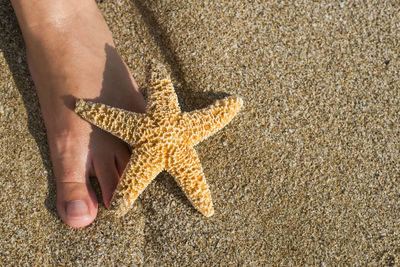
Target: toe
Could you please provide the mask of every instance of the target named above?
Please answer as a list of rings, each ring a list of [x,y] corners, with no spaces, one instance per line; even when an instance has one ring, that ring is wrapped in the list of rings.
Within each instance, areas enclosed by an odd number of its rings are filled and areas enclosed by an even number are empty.
[[[85,161],[78,156],[74,157],[64,157],[56,159],[53,158],[53,166],[56,178],[57,202],[57,210],[60,217],[67,225],[77,228],[84,227],[93,222],[97,214],[98,205],[95,193],[89,181]]]
[[[96,196],[91,186],[89,180],[84,182],[57,182],[57,207],[58,213],[61,218],[67,225],[78,228],[87,226],[94,220],[97,214],[97,201]]]
[[[94,169],[102,191],[103,201],[106,207],[108,208],[114,191],[117,185],[119,179],[119,175],[115,159],[112,154],[108,156],[101,157],[96,158],[93,163],[94,165]]]

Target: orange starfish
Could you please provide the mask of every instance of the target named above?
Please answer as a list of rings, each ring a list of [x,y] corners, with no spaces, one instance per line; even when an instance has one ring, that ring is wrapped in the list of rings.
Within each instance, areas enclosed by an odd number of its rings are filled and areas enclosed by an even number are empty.
[[[228,97],[206,108],[189,112],[181,112],[176,94],[170,78],[163,65],[154,65],[152,69],[148,91],[148,103],[145,114],[135,113],[101,104],[85,101],[81,99],[77,101],[75,111],[86,120],[120,138],[126,142],[134,148],[132,155],[122,175],[111,201],[111,209],[115,210],[117,216],[122,216],[131,208],[135,200],[148,185],[161,171],[165,170],[173,176],[194,207],[207,217],[213,215],[214,211],[210,191],[203,172],[197,153],[193,147],[222,128],[235,116],[244,102],[238,97]]]

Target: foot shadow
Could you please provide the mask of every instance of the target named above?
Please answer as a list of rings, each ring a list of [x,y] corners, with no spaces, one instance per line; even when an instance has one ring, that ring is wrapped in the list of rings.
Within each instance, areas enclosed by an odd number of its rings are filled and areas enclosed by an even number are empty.
[[[28,117],[27,122],[29,132],[35,140],[41,156],[42,162],[47,172],[48,190],[47,196],[44,202],[45,207],[53,216],[58,217],[56,210],[55,197],[55,183],[53,176],[52,167],[47,142],[45,127],[42,119],[41,112],[35,88],[29,72],[26,59],[24,42],[12,7],[10,1],[6,0],[0,0],[0,50],[3,54],[9,68],[18,91],[22,98],[26,111]]]
[[[203,108],[213,103],[217,100],[228,96],[230,95],[222,92],[200,92],[194,85],[190,84],[186,81],[184,72],[182,67],[182,63],[179,57],[173,48],[173,45],[170,38],[167,34],[165,29],[158,22],[154,13],[148,6],[147,1],[143,0],[131,0],[131,7],[137,10],[141,15],[142,20],[144,21],[155,43],[160,49],[166,63],[171,69],[172,78],[176,81],[175,88],[176,93],[177,93],[180,105],[183,111],[190,111]]]

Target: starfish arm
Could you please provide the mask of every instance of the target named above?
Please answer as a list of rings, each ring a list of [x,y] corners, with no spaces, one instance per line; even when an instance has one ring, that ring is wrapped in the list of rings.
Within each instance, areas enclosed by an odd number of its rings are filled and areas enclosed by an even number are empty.
[[[186,195],[194,207],[207,217],[212,216],[214,212],[210,191],[208,186],[198,157],[196,152],[193,148],[185,147],[182,149],[178,149],[167,159],[166,169],[175,179]]]
[[[152,114],[155,117],[161,118],[165,118],[165,115],[177,114],[180,113],[180,109],[177,96],[170,78],[164,66],[159,64],[154,64],[151,70],[151,74],[149,82],[148,95],[148,103],[146,107],[146,113]]]
[[[164,166],[161,157],[157,157],[157,150],[146,149],[146,147],[140,147],[135,149],[123,173],[112,198],[110,208],[115,214],[118,217],[122,216],[131,209],[135,200],[145,189],[154,178],[163,170]]]
[[[193,111],[189,113],[182,113],[181,118],[180,124],[182,124],[185,129],[185,134],[188,138],[187,145],[189,146],[193,146],[197,144],[203,140],[207,138],[228,124],[237,113],[240,109],[243,104],[242,98],[237,97],[229,97],[218,101],[214,104],[206,108],[199,110]]]
[[[88,121],[100,128],[120,138],[134,147],[139,142],[146,129],[152,122],[146,114],[135,113],[101,104],[90,102],[81,99],[76,102],[75,112]],[[122,127],[127,126],[129,127]]]

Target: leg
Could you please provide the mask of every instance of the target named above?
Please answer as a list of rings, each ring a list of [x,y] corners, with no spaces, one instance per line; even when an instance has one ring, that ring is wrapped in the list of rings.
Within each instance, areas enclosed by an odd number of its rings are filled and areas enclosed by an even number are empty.
[[[56,182],[57,192],[57,210],[62,220],[69,225],[75,227],[82,227],[91,223],[97,215],[97,200],[88,180],[89,175],[96,175],[100,184],[105,205],[108,206],[119,178],[129,158],[129,150],[123,142],[107,133],[90,125],[74,113],[75,98],[95,99],[95,101],[137,112],[145,112],[145,102],[127,68],[115,50],[111,34],[102,16],[93,0],[62,0],[58,1],[44,0],[11,0],[25,40],[29,68],[36,87],[46,128]]]

